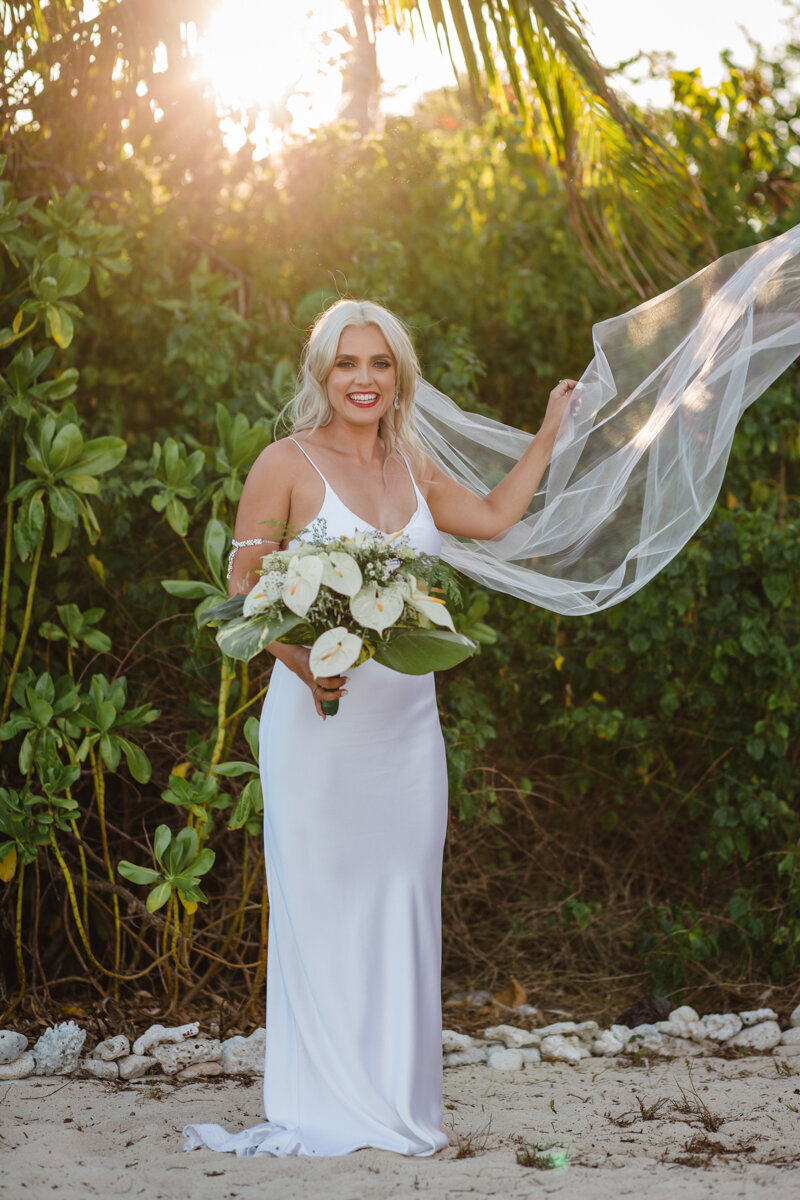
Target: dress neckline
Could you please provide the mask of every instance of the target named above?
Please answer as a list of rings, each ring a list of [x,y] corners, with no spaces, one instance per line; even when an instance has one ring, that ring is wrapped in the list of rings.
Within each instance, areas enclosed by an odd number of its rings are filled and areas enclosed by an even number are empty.
[[[362,522],[370,528],[387,537],[393,537],[405,532],[419,514],[420,510],[420,494],[413,480],[415,495],[417,499],[415,510],[404,525],[395,531],[386,531],[362,517],[349,507],[327,481],[322,477],[326,488],[340,505],[344,509],[357,520]]]
[[[420,513],[421,503],[424,499],[417,485],[410,468],[401,452],[401,455],[408,471],[416,499],[416,506],[412,514],[403,526],[394,531],[385,531],[357,513],[344,502],[314,461],[297,440],[292,437],[288,440],[293,441],[312,465],[322,480],[327,493],[331,494],[341,507],[357,520],[386,537],[394,537],[404,533]],[[325,506],[325,496],[322,506],[319,511],[309,524],[318,519]]]

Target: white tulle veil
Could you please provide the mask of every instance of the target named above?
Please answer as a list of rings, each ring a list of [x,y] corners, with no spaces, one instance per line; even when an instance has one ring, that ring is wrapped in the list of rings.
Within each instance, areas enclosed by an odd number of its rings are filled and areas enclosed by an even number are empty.
[[[564,615],[594,613],[624,600],[654,577],[681,549],[707,517],[719,493],[737,422],[743,412],[800,353],[800,229],[799,225],[772,240],[725,255],[674,288],[621,315],[593,326],[594,357],[582,375],[581,410],[562,422],[551,463],[525,517],[495,540],[482,542],[445,536],[442,557],[463,573],[485,585]],[[416,391],[416,425],[428,452],[443,469],[483,496],[520,459],[532,435],[462,409],[424,380]]]

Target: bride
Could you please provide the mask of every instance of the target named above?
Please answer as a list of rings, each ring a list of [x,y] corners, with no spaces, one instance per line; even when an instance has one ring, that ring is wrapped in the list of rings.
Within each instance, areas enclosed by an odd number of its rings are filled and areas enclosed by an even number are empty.
[[[536,437],[461,409],[423,380],[408,335],[397,318],[378,305],[341,300],[318,319],[304,352],[300,390],[290,406],[292,434],[263,451],[246,481],[237,518],[230,577],[231,593],[252,588],[264,555],[302,539],[312,521],[323,519],[329,538],[371,529],[405,536],[418,551],[440,556],[477,581],[557,612],[575,616],[600,611],[638,591],[678,553],[710,513],[719,491],[740,415],[800,353],[800,225],[774,238],[728,254],[662,295],[593,327],[595,355],[579,382],[562,379],[551,394]],[[447,813],[446,769],[432,676],[400,676],[370,659],[344,676],[313,678],[307,648],[273,644],[275,663],[261,719],[259,756],[264,799],[265,861],[270,902],[264,1100],[267,1121],[233,1135],[215,1125],[188,1125],[185,1145],[248,1154],[340,1154],[366,1146],[428,1156],[448,1144],[441,1128],[440,880]],[[325,719],[323,700],[342,700],[334,720]]]
[[[367,1147],[428,1156],[448,1145],[442,1129],[441,970],[441,868],[447,817],[447,775],[433,675],[403,676],[369,660],[341,677],[314,678],[307,648],[273,643],[274,666],[259,729],[269,916],[264,1094],[266,1121],[233,1135],[216,1125],[192,1124],[185,1129],[186,1150],[202,1146],[244,1155],[336,1155]],[[452,477],[426,455],[415,425],[415,397],[421,377],[417,358],[404,326],[394,315],[374,303],[340,300],[317,321],[304,351],[300,389],[290,407],[292,434],[264,449],[247,477],[238,511],[229,581],[230,594],[251,589],[266,553],[295,544],[315,520],[325,520],[327,537],[351,536],[359,529],[404,535],[419,552],[438,554],[442,534],[483,541],[497,537],[524,516],[547,468],[565,410],[577,407],[576,380],[562,379],[549,397],[542,426],[512,469],[483,497]],[[322,701],[341,699],[335,719],[325,718]]]

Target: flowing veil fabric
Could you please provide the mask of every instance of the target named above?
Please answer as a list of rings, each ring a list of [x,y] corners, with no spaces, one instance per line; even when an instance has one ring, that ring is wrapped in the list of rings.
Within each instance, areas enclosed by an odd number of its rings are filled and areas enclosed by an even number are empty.
[[[719,494],[737,423],[742,413],[800,353],[800,225],[771,240],[725,255],[671,290],[592,328],[595,356],[582,375],[579,413],[563,420],[548,471],[525,516],[496,540],[481,542],[443,535],[442,558],[474,580],[561,614],[578,615],[599,611],[623,600],[643,586],[677,554],[706,518]],[[427,450],[443,469],[484,496],[520,458],[533,436],[463,409],[423,380],[416,392],[416,424]]]

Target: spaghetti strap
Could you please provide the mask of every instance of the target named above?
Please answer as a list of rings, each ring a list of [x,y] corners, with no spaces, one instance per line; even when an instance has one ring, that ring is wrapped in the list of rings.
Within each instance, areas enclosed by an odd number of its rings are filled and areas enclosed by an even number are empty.
[[[405,465],[412,483],[415,493],[420,494],[417,484],[409,463],[405,455],[399,447],[397,447],[397,452]]]
[[[301,444],[293,437],[290,436],[288,440],[290,440],[298,447],[320,477],[325,485],[329,490],[333,491],[326,478],[311,457],[305,450]]]

